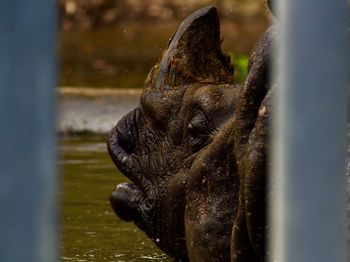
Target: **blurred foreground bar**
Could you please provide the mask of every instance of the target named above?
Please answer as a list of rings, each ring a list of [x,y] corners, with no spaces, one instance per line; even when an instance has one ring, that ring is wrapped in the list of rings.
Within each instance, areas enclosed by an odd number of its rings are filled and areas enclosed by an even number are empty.
[[[56,40],[56,0],[5,0],[0,2],[0,50],[1,54],[0,65],[0,228],[1,235],[0,242],[0,262],[50,262],[56,260],[57,252],[56,246],[57,242],[56,225],[57,206],[56,197],[56,179],[54,113],[54,94],[56,62],[55,54]]]
[[[316,262],[345,261],[346,246],[345,207],[346,114],[347,110],[348,45],[346,33],[347,19],[347,1],[343,0],[295,0],[291,1],[283,0],[279,4],[282,37],[277,69],[277,76],[281,80],[278,91],[274,130],[273,184],[275,193],[272,198],[272,223],[277,226],[273,235],[272,247],[275,261],[284,262]]]

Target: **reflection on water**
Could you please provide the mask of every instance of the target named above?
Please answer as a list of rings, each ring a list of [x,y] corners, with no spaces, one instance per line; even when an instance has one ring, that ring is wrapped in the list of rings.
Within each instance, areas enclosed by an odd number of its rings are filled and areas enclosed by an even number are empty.
[[[95,133],[104,134],[108,133],[121,117],[138,106],[141,93],[141,90],[133,89],[113,89],[71,88],[65,87],[58,90],[59,105],[58,108],[58,122],[57,124],[59,132],[64,134],[71,133]]]
[[[61,156],[60,165],[63,177],[60,193],[62,201],[61,223],[62,229],[61,236],[62,240],[60,245],[61,261],[106,261],[110,262],[133,261],[171,261],[133,224],[124,222],[115,216],[109,205],[108,196],[117,183],[125,182],[126,178],[117,171],[107,155],[104,137],[85,137],[64,138],[61,140],[60,149]]]

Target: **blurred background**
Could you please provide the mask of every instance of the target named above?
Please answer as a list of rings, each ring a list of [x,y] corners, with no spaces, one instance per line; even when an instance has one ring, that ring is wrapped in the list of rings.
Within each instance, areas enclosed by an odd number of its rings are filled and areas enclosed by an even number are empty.
[[[235,78],[237,82],[242,82],[246,75],[248,58],[251,49],[262,33],[269,25],[270,19],[265,0],[142,0],[58,0],[59,24],[58,42],[60,67],[57,92],[58,98],[58,118],[57,127],[60,135],[59,146],[60,161],[59,165],[62,175],[60,192],[61,202],[61,241],[59,254],[61,261],[147,261],[151,260],[170,261],[145,235],[132,224],[124,222],[115,216],[109,205],[108,198],[116,184],[127,180],[115,167],[108,156],[105,144],[106,135],[121,117],[137,106],[144,81],[151,67],[155,64],[166,47],[169,39],[183,19],[199,8],[209,5],[217,6],[221,22],[222,44],[223,51],[229,54],[235,67]]]
[[[215,5],[218,9],[221,21],[223,42],[223,49],[239,59],[249,53],[254,43],[267,26],[267,12],[264,0],[218,0],[214,1],[198,0],[67,0],[59,0],[60,26],[60,47],[61,71],[59,81],[60,86],[92,86],[96,87],[107,86],[111,87],[138,88],[142,87],[147,72],[155,63],[166,46],[168,40],[179,24],[184,19],[191,13],[197,9],[207,5]]]

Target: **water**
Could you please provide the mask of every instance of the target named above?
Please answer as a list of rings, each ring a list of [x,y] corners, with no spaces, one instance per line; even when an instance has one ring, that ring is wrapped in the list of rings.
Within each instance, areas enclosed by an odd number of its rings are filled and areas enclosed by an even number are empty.
[[[132,223],[128,223],[121,220],[115,215],[110,207],[108,200],[109,195],[117,183],[124,182],[128,180],[115,168],[106,151],[105,139],[101,136],[78,136],[62,139],[59,147],[61,158],[59,163],[63,179],[60,192],[62,209],[60,218],[61,232],[61,240],[60,251],[61,261],[106,261],[111,262],[134,261],[170,261],[145,235]]]
[[[117,89],[107,88],[103,89],[83,88],[74,88],[62,87],[57,90],[59,104],[58,105],[58,121],[57,123],[58,131],[63,134],[78,133],[108,133],[120,118],[138,106],[142,89]]]
[[[141,88],[149,71],[158,60],[166,47],[169,39],[176,30],[182,20],[171,22],[146,23],[142,20],[134,19],[131,23],[116,24],[111,29],[89,30],[84,31],[78,30],[60,31],[59,38],[59,43],[61,67],[59,78],[59,86],[93,86],[97,87],[110,86],[118,86],[128,88]],[[261,5],[254,9],[262,11],[258,17],[240,13],[235,8],[235,14],[229,15],[237,18],[237,21],[231,21],[223,20],[221,26],[222,38],[224,39],[222,47],[225,52],[230,52],[236,55],[244,54],[248,54],[259,37],[269,24],[266,18],[266,13]],[[189,11],[183,18],[190,14]],[[251,5],[254,1],[249,1]]]
[[[108,156],[105,143],[105,135],[84,135],[66,137],[62,138],[59,149],[61,157],[59,164],[61,171],[62,181],[60,190],[61,204],[62,208],[60,216],[61,234],[60,253],[61,261],[106,261],[110,262],[147,261],[173,261],[161,252],[144,234],[131,223],[126,223],[115,216],[108,202],[109,195],[117,183],[128,181],[115,167]],[[79,89],[74,91],[70,90],[60,91],[58,128],[61,133],[81,133],[82,131],[106,133],[124,114],[137,106],[139,99],[140,92],[123,90],[115,93],[109,91],[84,89]],[[350,191],[349,182],[347,182],[348,188],[347,217],[350,222]],[[348,164],[347,175],[347,181],[350,180]],[[350,244],[350,237],[348,233],[348,247]],[[350,226],[348,222],[348,232],[350,232]]]

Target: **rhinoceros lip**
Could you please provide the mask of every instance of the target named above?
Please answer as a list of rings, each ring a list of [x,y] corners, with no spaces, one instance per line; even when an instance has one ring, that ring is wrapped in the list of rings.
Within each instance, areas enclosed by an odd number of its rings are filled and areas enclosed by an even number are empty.
[[[126,183],[118,184],[115,189],[111,194],[109,199],[113,210],[117,216],[126,221],[132,221],[152,239],[160,239],[157,235],[155,223],[158,223],[158,220],[153,218],[157,217],[156,192],[154,192],[154,187],[151,182],[147,177],[136,155],[128,152],[121,144],[121,138],[119,135],[120,130],[116,127],[111,132],[107,144],[108,153],[116,166],[132,183]]]
[[[136,185],[132,183],[122,183],[117,185],[115,189],[111,194],[109,199],[111,204],[112,208],[117,216],[126,221],[133,221],[142,224],[142,219],[143,221],[142,215],[140,212],[140,206],[144,198],[144,194],[140,188]]]

